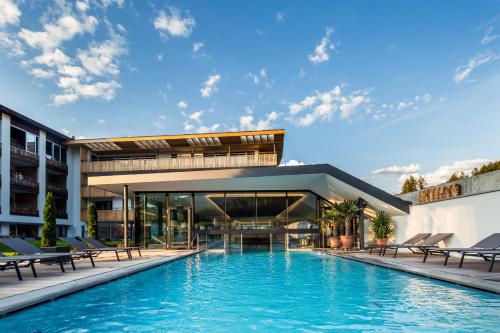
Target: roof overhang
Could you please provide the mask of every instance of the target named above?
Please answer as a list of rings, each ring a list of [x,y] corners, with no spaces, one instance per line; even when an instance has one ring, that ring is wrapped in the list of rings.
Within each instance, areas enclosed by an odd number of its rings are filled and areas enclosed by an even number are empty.
[[[287,167],[270,167],[227,169],[187,171],[100,176],[90,176],[87,184],[118,194],[123,193],[123,185],[128,185],[130,192],[161,192],[166,191],[183,192],[208,191],[212,192],[237,191],[310,191],[332,202],[347,199],[356,199],[361,198],[367,202],[372,209],[385,211],[392,215],[402,215],[409,212],[409,203],[340,170],[330,165],[325,164],[321,165],[310,165]]]

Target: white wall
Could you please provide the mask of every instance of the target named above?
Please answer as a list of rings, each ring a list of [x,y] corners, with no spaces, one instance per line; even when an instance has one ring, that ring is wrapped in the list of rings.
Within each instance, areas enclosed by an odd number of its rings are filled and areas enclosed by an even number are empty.
[[[455,234],[443,243],[448,247],[468,247],[473,245],[491,234],[500,232],[500,212],[498,208],[500,204],[500,191],[492,192],[458,198],[431,203],[411,206],[409,215],[396,217],[394,218],[396,226],[395,242],[401,243],[418,233],[426,232],[433,233],[453,233]]]

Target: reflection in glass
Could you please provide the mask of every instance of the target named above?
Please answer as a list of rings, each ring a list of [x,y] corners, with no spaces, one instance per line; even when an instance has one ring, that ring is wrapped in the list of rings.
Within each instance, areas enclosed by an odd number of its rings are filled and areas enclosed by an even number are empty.
[[[225,229],[225,218],[224,207],[225,203],[224,198],[224,193],[195,193],[194,198],[194,205],[195,209],[194,216],[194,229],[204,231]]]
[[[257,218],[258,224],[260,229],[265,228],[271,229],[278,228],[282,228],[286,224],[287,218],[287,206],[286,193],[276,193],[271,192],[267,193],[257,193]]]
[[[255,193],[226,193],[226,213],[228,216],[230,221],[231,229],[239,230],[250,229],[260,229],[260,225],[256,222],[256,200]]]
[[[287,229],[318,229],[317,214],[317,197],[311,193],[307,192],[288,192],[288,222]]]

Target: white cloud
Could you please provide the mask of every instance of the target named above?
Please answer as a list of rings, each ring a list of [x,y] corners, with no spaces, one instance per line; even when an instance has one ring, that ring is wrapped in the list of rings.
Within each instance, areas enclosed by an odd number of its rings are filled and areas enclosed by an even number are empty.
[[[372,174],[379,175],[383,175],[400,174],[407,175],[415,173],[417,173],[421,168],[420,164],[413,163],[406,166],[401,166],[395,165],[385,168],[380,168],[372,171]]]
[[[22,43],[14,36],[13,38],[11,34],[10,34],[0,31],[0,46],[2,46],[7,51],[9,55],[19,57],[25,55],[25,51],[24,51]]]
[[[197,43],[193,43],[193,52],[196,53],[201,50],[204,46],[204,43],[200,42],[195,42]]]
[[[85,50],[78,52],[78,57],[85,69],[91,73],[99,76],[112,75],[114,76],[119,74],[119,68],[116,62],[116,58],[126,52],[124,37],[115,34],[112,39],[99,43],[97,43]]]
[[[0,28],[1,28],[7,25],[18,25],[19,23],[19,17],[21,16],[21,12],[15,3],[10,0],[0,0]]]
[[[107,7],[113,4],[115,4],[119,7],[122,7],[124,3],[124,0],[102,0],[102,5],[105,7]]]
[[[32,70],[31,68],[30,74],[36,77],[37,78],[44,79],[48,79],[54,77],[54,72],[49,70],[50,71],[46,71],[39,68],[33,68]]]
[[[179,109],[186,109],[188,107],[188,103],[186,101],[182,100],[180,101],[179,101],[177,105]]]
[[[290,161],[280,163],[279,167],[280,166],[294,166],[305,165],[305,163],[294,159],[288,160]]]
[[[77,9],[83,12],[87,11],[89,8],[90,7],[89,4],[88,0],[85,0],[81,1],[77,1],[75,5]]]
[[[41,55],[34,57],[33,62],[41,65],[45,65],[49,67],[56,67],[61,66],[67,64],[71,62],[71,58],[67,56],[64,52],[57,48],[49,50],[43,52]]]
[[[244,77],[248,80],[252,82],[257,85],[258,84],[262,81],[266,82],[266,86],[269,86],[269,83],[265,80],[267,80],[267,69],[265,68],[261,68],[258,73],[248,72]]]
[[[281,24],[285,22],[285,13],[284,11],[280,11],[276,13],[276,22],[279,24]]]
[[[456,83],[460,83],[466,79],[471,73],[477,67],[498,59],[498,55],[494,53],[489,52],[487,53],[478,53],[467,61],[467,63],[456,68],[454,76],[454,80]]]
[[[322,121],[329,121],[332,119],[334,112],[338,110],[342,119],[347,119],[352,115],[360,108],[364,106],[369,109],[370,99],[368,95],[369,91],[367,90],[355,91],[345,95],[341,86],[338,85],[328,91],[324,92],[316,92],[310,96],[306,96],[301,102],[289,104],[289,112],[286,120],[298,126],[308,126],[319,120]]]
[[[99,118],[97,121],[97,125],[102,125],[106,124],[106,120],[102,118]]]
[[[437,185],[445,182],[449,179],[452,174],[457,174],[463,172],[466,174],[470,174],[474,168],[479,167],[486,163],[491,161],[487,159],[469,159],[467,160],[460,160],[448,165],[441,166],[434,171],[423,175],[429,185]]]
[[[65,65],[58,67],[58,73],[65,76],[73,76],[77,77],[86,75],[86,71],[81,67],[77,66]]]
[[[69,135],[69,130],[65,128],[62,128],[60,131],[67,136]]]
[[[79,98],[77,94],[69,93],[68,94],[64,94],[58,95],[53,96],[53,100],[56,105],[61,105],[74,102]]]
[[[246,114],[240,117],[240,130],[255,130],[268,129],[272,127],[274,123],[279,117],[278,113],[275,111],[268,113],[263,119],[259,119],[256,123],[253,114],[252,116],[253,111],[249,113],[247,107],[245,110]]]
[[[197,122],[201,124],[201,118],[204,112],[202,111],[196,111],[196,112],[189,114],[188,117],[189,119]]]
[[[192,32],[196,25],[196,22],[194,18],[188,15],[188,16],[183,18],[180,10],[174,7],[169,7],[169,15],[164,11],[160,11],[158,15],[155,19],[153,23],[155,28],[159,31],[161,36],[166,38],[166,33],[173,37],[188,37]]]
[[[488,44],[492,42],[500,36],[499,34],[493,34],[493,28],[494,27],[490,26],[486,28],[485,33],[482,39],[481,40],[481,44]]]
[[[61,16],[55,23],[47,23],[43,25],[44,29],[41,31],[32,31],[24,28],[23,27],[19,33],[19,37],[25,41],[30,46],[38,49],[49,50],[60,46],[63,42],[71,40],[76,34],[81,35],[86,32],[93,33],[99,21],[95,17],[84,15],[80,20],[69,14]]]
[[[79,79],[75,77],[60,77],[57,86],[65,93],[53,96],[53,100],[56,105],[59,105],[74,102],[81,97],[87,98],[92,97],[99,98],[107,101],[113,99],[115,96],[117,89],[121,88],[120,84],[113,80],[108,82],[81,83]]]
[[[156,120],[156,121],[153,122],[153,126],[159,129],[164,129],[166,125],[166,123],[167,117],[164,115],[159,115]]]
[[[325,36],[321,39],[320,43],[316,45],[315,49],[313,54],[308,55],[309,60],[315,64],[318,64],[322,62],[328,61],[330,58],[329,51],[334,49],[334,45],[331,43],[330,38],[334,30],[328,27],[327,26]]]
[[[306,73],[304,69],[302,67],[299,71],[298,76],[301,80],[302,79],[306,76]]]
[[[222,77],[218,74],[212,74],[214,75],[210,75],[208,79],[203,84],[201,90],[200,88],[201,96],[204,98],[209,98],[213,93],[218,91],[216,84],[221,78]]]

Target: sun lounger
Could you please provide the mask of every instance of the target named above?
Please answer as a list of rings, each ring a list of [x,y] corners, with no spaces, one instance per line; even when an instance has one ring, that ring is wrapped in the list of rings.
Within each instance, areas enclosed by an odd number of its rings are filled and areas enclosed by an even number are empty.
[[[97,249],[108,248],[106,245],[95,239],[89,238],[83,238],[84,241],[88,243],[92,246]],[[142,257],[141,250],[140,252],[140,247],[121,247],[117,249],[119,249],[127,252],[131,259],[132,256],[131,253],[132,250],[137,250],[139,254],[140,257]]]
[[[463,263],[465,256],[479,256],[488,261],[489,260],[490,261],[489,272],[492,272],[496,258],[496,256],[500,256],[500,250],[474,250],[470,251],[466,250],[468,251],[463,251],[461,252],[462,254],[459,266],[461,268],[463,265]]]
[[[500,233],[494,233],[468,248],[432,248],[426,249],[424,257],[423,262],[426,262],[427,256],[430,254],[442,254],[445,256],[444,265],[447,265],[450,254],[454,252],[459,253],[463,253],[462,258],[466,255],[473,256],[474,252],[478,254],[474,256],[479,256],[485,259],[480,251],[492,251],[498,249],[500,246]]]
[[[426,249],[433,248],[437,248],[437,244],[441,241],[445,240],[453,235],[453,233],[438,233],[422,241],[421,243],[412,245],[402,244],[393,244],[384,246],[382,251],[382,255],[385,256],[386,250],[389,249],[394,249],[394,257],[396,257],[399,249],[403,248],[404,249],[408,249],[415,253],[419,252],[424,253]]]
[[[1,252],[0,254],[0,271],[4,271],[8,269],[15,269],[18,278],[21,282],[23,279],[19,268],[19,264],[20,260],[15,256],[9,256],[11,257],[4,256]]]
[[[82,257],[82,254],[76,253],[46,253],[42,250],[19,238],[0,238],[0,243],[1,243],[19,253],[19,256],[15,256],[18,260],[18,262],[28,262],[32,270],[34,277],[38,277],[34,266],[35,262],[47,264],[58,263],[60,266],[62,272],[65,272],[64,263],[70,261],[73,270],[77,270],[74,264],[74,259],[78,259]]]
[[[125,252],[130,261],[131,255],[129,254],[129,250],[121,248],[105,247],[98,248],[94,247],[95,248],[90,248],[83,242],[75,238],[68,238],[60,237],[61,240],[69,244],[73,247],[79,251],[88,253],[91,258],[98,255],[103,252],[114,252],[116,255],[117,261],[120,261],[119,252]]]
[[[404,245],[414,245],[420,242],[431,235],[431,233],[419,233],[402,243]],[[379,248],[379,255],[380,255],[382,250],[385,245],[380,245],[372,244],[370,247],[370,252],[368,253],[372,254],[373,249],[378,248]]]

